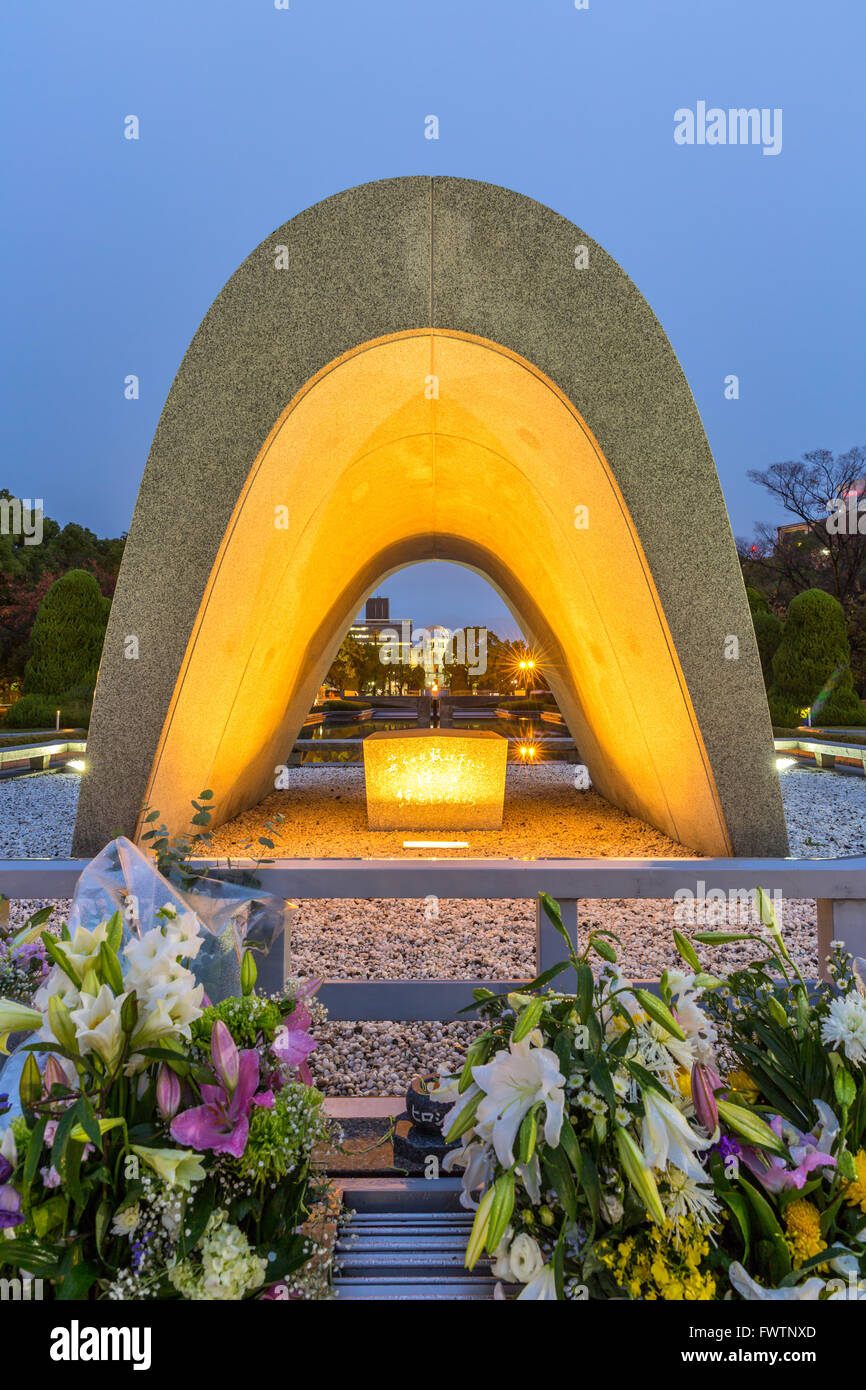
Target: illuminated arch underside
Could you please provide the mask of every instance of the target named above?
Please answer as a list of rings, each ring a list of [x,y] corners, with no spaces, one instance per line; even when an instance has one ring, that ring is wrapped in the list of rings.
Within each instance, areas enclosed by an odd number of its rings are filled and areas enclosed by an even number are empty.
[[[502,346],[462,333],[422,329],[365,343],[320,371],[288,405],[260,451],[238,500],[201,602],[150,774],[146,802],[159,808],[170,824],[184,824],[191,792],[208,784],[224,820],[259,801],[273,789],[275,767],[284,762],[342,637],[367,595],[389,574],[413,561],[452,560],[483,573],[502,595],[525,634],[543,652],[546,674],[598,790],[611,801],[702,853],[728,855],[732,844],[683,673],[643,550],[618,486],[591,432],[562,392],[534,366]],[[589,507],[588,529],[574,527],[577,506]],[[288,528],[274,525],[278,508],[288,507]]]

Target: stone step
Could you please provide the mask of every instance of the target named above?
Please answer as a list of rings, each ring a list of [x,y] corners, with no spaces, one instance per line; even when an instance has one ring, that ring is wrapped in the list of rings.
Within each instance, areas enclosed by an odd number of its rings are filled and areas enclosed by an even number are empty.
[[[349,1222],[342,1226],[336,1243],[334,1287],[338,1298],[352,1300],[492,1300],[495,1283],[487,1261],[480,1261],[471,1273],[464,1268],[465,1251],[474,1215],[459,1206],[460,1182],[454,1179],[387,1178],[367,1180],[359,1177],[340,1184],[344,1204],[350,1213]]]

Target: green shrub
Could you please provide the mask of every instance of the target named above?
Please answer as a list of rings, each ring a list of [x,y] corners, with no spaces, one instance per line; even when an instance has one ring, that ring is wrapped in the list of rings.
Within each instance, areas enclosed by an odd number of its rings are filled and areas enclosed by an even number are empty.
[[[333,698],[325,701],[320,705],[314,707],[311,713],[327,713],[331,711],[358,710],[371,708],[370,702],[363,699],[339,698]]]
[[[757,609],[752,609],[752,619],[758,646],[765,686],[769,690],[773,681],[773,658],[781,642],[783,627],[781,620],[774,613]]]
[[[803,722],[801,711],[807,707],[813,709],[813,721],[825,725],[866,725],[866,711],[854,691],[850,665],[850,652],[843,609],[833,596],[818,588],[797,594],[791,601],[779,644],[772,661],[773,681],[768,697],[773,725],[795,726]],[[816,701],[827,684],[829,689],[816,708]]]
[[[529,712],[545,710],[553,710],[557,708],[554,698],[551,696],[522,697],[508,697],[496,701],[497,707],[517,711],[523,710]]]
[[[24,696],[47,695],[55,698],[58,692],[91,691],[95,685],[110,605],[110,600],[103,598],[94,575],[82,570],[71,570],[59,577],[46,592],[38,610],[31,635],[31,656],[25,668],[23,683]],[[87,699],[86,695],[76,694],[75,700]]]
[[[746,591],[747,598],[750,610],[753,616],[757,613],[765,613],[769,612],[769,606],[766,597],[758,590],[752,587],[747,586]]]
[[[61,710],[61,728],[88,728],[90,715],[90,701],[42,694],[33,694],[24,696],[8,708],[3,720],[3,727],[11,729],[54,729],[57,709]]]

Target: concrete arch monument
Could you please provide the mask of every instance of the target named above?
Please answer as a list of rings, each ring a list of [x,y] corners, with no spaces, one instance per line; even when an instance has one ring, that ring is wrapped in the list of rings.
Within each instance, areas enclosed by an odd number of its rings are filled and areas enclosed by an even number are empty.
[[[75,837],[76,853],[93,853],[116,831],[135,835],[144,802],[159,808],[172,830],[187,827],[190,797],[209,785],[223,820],[267,796],[347,626],[383,577],[413,560],[449,559],[479,570],[495,585],[544,656],[550,683],[601,794],[701,854],[784,855],[787,842],[761,670],[735,548],[711,453],[685,377],[653,312],[620,267],[583,232],[544,206],[503,188],[459,179],[411,177],[368,184],[334,196],[285,224],[251,253],[213,303],[184,358],[158,425],[133,517],[100,667]]]

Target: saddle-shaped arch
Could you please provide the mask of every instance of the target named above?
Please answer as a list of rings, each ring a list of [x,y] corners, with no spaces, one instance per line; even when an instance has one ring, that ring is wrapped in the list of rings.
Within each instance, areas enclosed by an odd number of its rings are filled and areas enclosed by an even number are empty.
[[[212,306],[180,368],[156,434],[130,532],[100,670],[76,835],[79,851],[95,850],[113,830],[134,831],[142,804],[157,806],[172,830],[186,827],[191,796],[207,783],[223,820],[267,796],[349,622],[383,577],[414,560],[449,559],[476,569],[493,583],[544,657],[546,674],[598,789],[614,803],[704,854],[775,854],[787,849],[763,684],[739,567],[712,458],[685,379],[656,320],[625,274],[579,230],[518,194],[460,180],[406,179],[370,185],[339,195],[284,226],[245,262]],[[588,246],[588,268],[575,268],[574,247]],[[127,636],[138,636],[138,660],[125,656]],[[731,635],[738,638],[739,658],[726,657]]]

